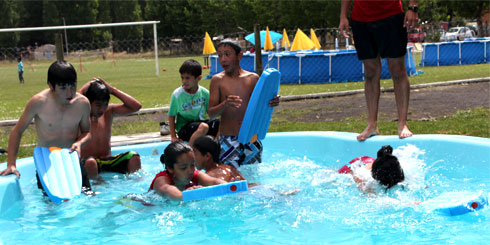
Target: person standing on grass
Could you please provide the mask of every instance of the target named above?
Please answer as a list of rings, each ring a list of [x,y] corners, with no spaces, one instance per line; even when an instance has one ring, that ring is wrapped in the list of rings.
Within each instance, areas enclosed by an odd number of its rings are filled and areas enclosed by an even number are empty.
[[[90,139],[90,104],[87,98],[76,92],[77,82],[77,74],[73,66],[68,62],[62,60],[52,63],[48,70],[48,82],[49,88],[42,91],[34,95],[28,102],[22,114],[17,123],[13,128],[10,134],[8,149],[8,155],[7,168],[0,172],[2,176],[9,174],[14,174],[20,179],[20,174],[16,167],[16,160],[22,135],[33,119],[35,124],[36,132],[38,140],[37,146],[44,147],[50,147],[69,148],[71,152],[76,151],[80,154],[83,145],[87,144]],[[89,181],[82,166],[82,191],[85,193],[91,189]],[[38,187],[42,190],[42,186],[38,177]]]
[[[18,68],[19,82],[22,84],[24,84],[24,80],[23,75],[24,69],[23,65],[22,58],[19,56],[17,60],[18,62]]]
[[[96,178],[101,170],[122,173],[133,173],[141,168],[141,161],[138,153],[131,151],[112,156],[110,143],[113,118],[116,115],[126,114],[138,111],[141,107],[140,101],[110,85],[101,78],[98,78],[86,83],[78,92],[82,94],[88,98],[91,107],[90,118],[90,130],[92,137],[91,141],[86,145],[82,149],[81,159],[90,178]],[[111,94],[123,102],[123,104],[109,104],[109,100]]]
[[[259,76],[255,73],[243,70],[240,66],[240,61],[243,55],[241,48],[237,42],[232,40],[227,39],[220,42],[217,47],[218,59],[224,71],[214,75],[211,80],[210,85],[209,114],[212,117],[221,116],[219,135],[221,146],[220,162],[230,165],[236,168],[242,165],[246,164],[261,163],[262,143],[258,140],[252,143],[242,144],[238,141],[238,136],[243,119],[252,93],[259,78]],[[270,106],[277,106],[279,103],[279,96],[277,96],[270,101]]]
[[[198,136],[209,135],[216,136],[219,128],[219,120],[208,120],[209,94],[208,90],[198,84],[202,77],[202,67],[198,61],[191,59],[184,62],[179,69],[180,77],[181,75],[182,85],[173,91],[168,114],[171,141],[174,142],[181,140],[187,141],[191,144]]]
[[[407,28],[414,28],[418,23],[418,9],[416,0],[409,0],[408,10],[405,14],[402,7],[401,0],[374,0],[370,1],[360,0],[354,0],[350,23],[352,29],[355,46],[359,60],[362,60],[365,68],[365,94],[368,112],[368,125],[364,131],[356,137],[360,142],[374,135],[379,134],[377,123],[377,119],[380,91],[381,58],[388,58],[388,68],[394,84],[395,97],[398,113],[398,134],[400,138],[404,138],[412,136],[412,132],[408,129],[407,118],[409,99],[410,86],[405,64],[405,58],[407,42]],[[339,30],[341,35],[348,37],[349,21],[347,15],[351,4],[351,0],[341,0],[341,6]]]

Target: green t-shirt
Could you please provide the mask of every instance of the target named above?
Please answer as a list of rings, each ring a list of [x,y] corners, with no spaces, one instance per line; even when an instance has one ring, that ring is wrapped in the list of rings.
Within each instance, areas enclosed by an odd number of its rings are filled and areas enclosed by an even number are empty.
[[[185,91],[182,87],[175,89],[172,95],[168,115],[176,117],[176,129],[178,133],[182,127],[188,123],[197,121],[208,120],[209,92],[206,88],[199,86],[197,92],[194,94],[190,94]]]

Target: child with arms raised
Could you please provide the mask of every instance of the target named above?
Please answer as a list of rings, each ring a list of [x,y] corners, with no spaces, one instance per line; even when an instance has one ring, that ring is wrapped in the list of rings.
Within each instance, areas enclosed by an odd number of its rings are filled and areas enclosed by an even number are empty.
[[[150,185],[149,191],[154,190],[160,195],[168,197],[173,200],[183,200],[182,192],[185,190],[190,190],[199,188],[206,186],[216,185],[226,183],[224,180],[212,177],[205,173],[195,169],[195,157],[192,148],[188,145],[180,141],[176,141],[168,145],[161,156],[160,160],[165,166],[165,170],[157,174]]]

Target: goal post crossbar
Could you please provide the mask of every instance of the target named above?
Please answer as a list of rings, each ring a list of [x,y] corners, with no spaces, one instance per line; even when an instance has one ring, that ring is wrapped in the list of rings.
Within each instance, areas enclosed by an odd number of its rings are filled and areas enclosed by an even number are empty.
[[[161,22],[159,21],[143,21],[139,22],[124,22],[116,23],[96,24],[92,24],[74,25],[56,26],[38,27],[34,27],[12,28],[6,28],[0,29],[0,32],[12,32],[33,31],[54,30],[74,29],[95,28],[109,27],[122,26],[138,25],[157,24]]]
[[[33,31],[56,30],[77,29],[92,28],[115,27],[120,26],[143,25],[153,24],[154,40],[155,64],[156,72],[156,76],[159,76],[158,54],[157,33],[156,24],[160,23],[160,21],[141,21],[139,22],[123,22],[117,23],[95,24],[73,25],[54,26],[40,27],[35,27],[13,28],[6,28],[0,29],[0,33],[5,32],[12,32]]]

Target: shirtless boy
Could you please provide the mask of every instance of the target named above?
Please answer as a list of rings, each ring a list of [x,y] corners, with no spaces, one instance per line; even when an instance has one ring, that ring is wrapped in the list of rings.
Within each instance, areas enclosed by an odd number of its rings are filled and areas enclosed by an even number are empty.
[[[7,168],[0,175],[14,174],[20,178],[20,174],[16,167],[16,160],[22,135],[25,130],[34,118],[38,141],[37,145],[41,147],[51,147],[70,148],[70,151],[76,151],[80,154],[82,146],[90,140],[90,124],[89,120],[90,110],[90,105],[88,99],[76,92],[77,82],[77,75],[73,66],[69,63],[65,61],[56,61],[48,68],[48,81],[49,89],[46,89],[33,96],[28,102],[21,116],[11,132],[9,140]],[[83,186],[89,188],[91,184],[84,181]]]
[[[91,110],[90,115],[90,130],[92,137],[90,142],[82,148],[82,153],[81,157],[90,178],[95,178],[101,170],[122,173],[131,173],[141,169],[141,162],[138,153],[131,151],[112,156],[110,143],[111,135],[111,129],[114,116],[120,114],[126,114],[138,111],[141,107],[140,101],[110,85],[100,78],[93,80],[88,82],[78,91],[87,97],[90,103]],[[124,103],[122,104],[109,104],[110,94],[112,94]]]
[[[243,55],[242,51],[237,42],[230,40],[224,40],[218,44],[218,55],[219,61],[224,71],[213,76],[210,83],[209,116],[213,118],[221,115],[220,129],[219,132],[222,151],[220,155],[220,162],[233,166],[237,169],[240,165],[257,163],[261,162],[262,143],[258,140],[248,144],[242,144],[238,142],[238,136],[243,118],[245,113],[252,93],[259,78],[257,74],[243,70],[240,66],[240,61]],[[271,101],[270,106],[277,106],[279,103],[279,97],[277,96]]]

